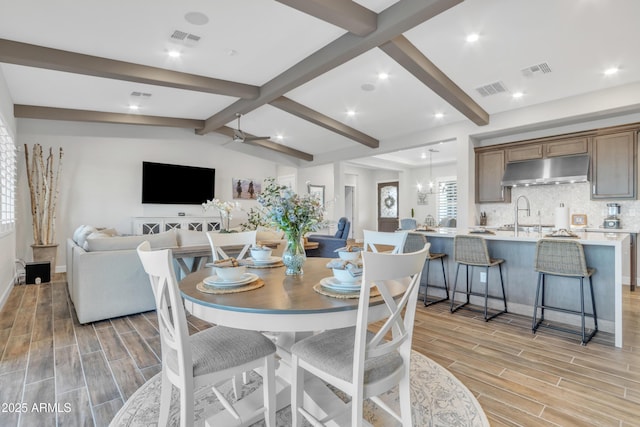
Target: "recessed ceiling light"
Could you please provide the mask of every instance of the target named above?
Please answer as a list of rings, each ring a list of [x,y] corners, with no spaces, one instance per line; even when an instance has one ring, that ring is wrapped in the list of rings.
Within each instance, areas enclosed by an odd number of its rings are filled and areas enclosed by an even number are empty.
[[[613,67],[606,69],[604,72],[605,75],[608,76],[616,74],[619,70],[619,68],[617,67]]]
[[[169,50],[167,53],[168,56],[172,58],[178,58],[181,56],[181,52],[176,50]]]
[[[389,77],[388,73],[382,72],[378,74],[378,79],[381,80],[387,80]]]
[[[476,33],[472,33],[468,35],[467,34],[466,41],[469,43],[473,43],[478,41],[479,39],[479,35]]]
[[[356,114],[357,113],[353,110],[347,110],[346,114],[350,117],[354,117]]]
[[[128,106],[129,110],[135,111],[139,110],[140,107],[138,105],[132,104]]]
[[[517,99],[522,98],[524,94],[522,93],[524,92],[515,92],[512,94],[512,98]]]
[[[421,159],[426,159],[426,153],[422,152],[421,155]]]
[[[444,117],[444,113],[440,112],[436,113],[434,115],[435,118],[439,119]]]
[[[277,140],[283,140],[283,138],[284,138],[282,134],[277,134],[276,137]]]
[[[208,23],[209,22],[209,18],[203,13],[199,12],[188,12],[184,17],[186,21],[194,25],[204,25]]]

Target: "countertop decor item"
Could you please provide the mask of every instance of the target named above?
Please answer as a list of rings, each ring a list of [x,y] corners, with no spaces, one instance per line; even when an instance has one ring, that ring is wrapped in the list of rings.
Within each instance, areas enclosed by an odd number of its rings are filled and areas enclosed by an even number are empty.
[[[323,220],[324,210],[321,201],[317,198],[310,194],[299,195],[287,187],[276,183],[275,178],[267,178],[265,187],[258,198],[258,202],[262,206],[271,225],[284,232],[287,242],[282,256],[282,260],[286,267],[286,275],[293,275],[303,274],[302,266],[306,258],[303,239],[305,234],[311,231],[316,231],[324,226]]]
[[[50,263],[51,275],[55,273],[57,246],[55,242],[55,231],[56,207],[59,194],[59,181],[62,168],[63,150],[59,149],[56,163],[53,150],[50,146],[46,160],[41,144],[35,144],[31,155],[27,144],[24,144],[27,177],[30,194],[33,234],[33,242],[32,246],[34,261],[46,261]]]

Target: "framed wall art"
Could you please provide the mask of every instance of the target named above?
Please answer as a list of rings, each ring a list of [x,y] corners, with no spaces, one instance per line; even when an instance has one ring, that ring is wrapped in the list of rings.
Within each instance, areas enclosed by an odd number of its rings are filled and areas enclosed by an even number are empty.
[[[255,200],[261,192],[262,180],[251,179],[233,178],[232,181],[232,189],[233,199],[251,199]]]
[[[323,185],[317,185],[309,184],[308,186],[308,190],[309,194],[316,198],[320,201],[323,206],[325,202],[325,186]]]

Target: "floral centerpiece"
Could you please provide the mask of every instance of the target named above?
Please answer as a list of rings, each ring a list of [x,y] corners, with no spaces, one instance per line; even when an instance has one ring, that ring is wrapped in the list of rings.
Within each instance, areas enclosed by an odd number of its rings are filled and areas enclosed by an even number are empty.
[[[224,232],[228,233],[231,232],[230,227],[230,221],[232,218],[232,211],[239,207],[237,203],[230,202],[217,199],[213,199],[206,202],[202,204],[203,208],[205,211],[211,208],[214,208],[218,210],[220,218],[220,232]]]
[[[283,262],[287,268],[286,274],[290,275],[303,274],[302,265],[306,259],[303,238],[306,233],[320,229],[324,226],[323,221],[324,210],[320,200],[308,194],[302,195],[297,194],[287,187],[276,183],[274,178],[267,178],[265,187],[257,199],[262,208],[263,214],[270,224],[284,232],[287,240],[287,245],[283,254]]]

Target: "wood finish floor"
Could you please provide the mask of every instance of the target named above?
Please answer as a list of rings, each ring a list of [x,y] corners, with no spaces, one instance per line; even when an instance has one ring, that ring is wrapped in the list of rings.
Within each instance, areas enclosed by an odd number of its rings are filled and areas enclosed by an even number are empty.
[[[451,315],[445,303],[427,307],[418,306],[414,336],[414,348],[447,368],[475,394],[488,416],[492,426],[640,426],[640,292],[630,293],[626,287],[624,306],[625,348],[614,348],[612,334],[599,333],[587,347],[579,346],[578,337],[544,329],[533,336],[529,317],[506,314],[486,323],[474,313],[463,309]],[[151,312],[83,325],[78,323],[62,277],[52,284],[15,286],[0,315],[0,426],[106,426],[125,401],[136,389],[160,370],[159,357],[160,346],[155,313]],[[209,327],[206,323],[194,318],[189,318],[191,332]]]

